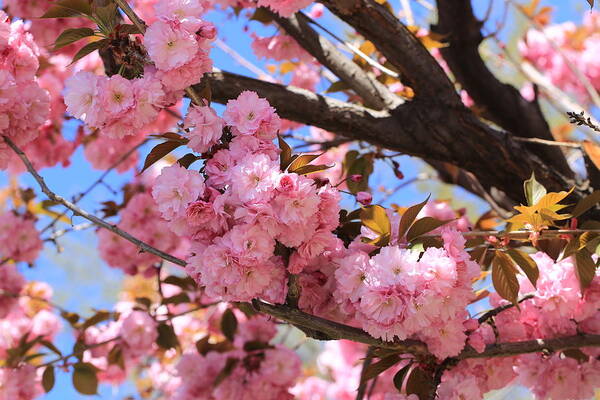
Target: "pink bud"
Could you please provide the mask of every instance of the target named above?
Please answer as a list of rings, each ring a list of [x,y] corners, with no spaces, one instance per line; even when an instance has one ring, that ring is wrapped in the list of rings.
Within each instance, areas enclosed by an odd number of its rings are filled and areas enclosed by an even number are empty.
[[[367,205],[371,204],[372,200],[372,196],[371,194],[367,192],[361,191],[356,194],[356,200],[363,205]]]
[[[313,6],[308,14],[311,18],[315,18],[313,19],[319,18],[323,15],[324,7],[322,4],[318,3]]]
[[[355,174],[350,176],[350,180],[354,182],[360,182],[362,180],[363,176],[360,174]]]

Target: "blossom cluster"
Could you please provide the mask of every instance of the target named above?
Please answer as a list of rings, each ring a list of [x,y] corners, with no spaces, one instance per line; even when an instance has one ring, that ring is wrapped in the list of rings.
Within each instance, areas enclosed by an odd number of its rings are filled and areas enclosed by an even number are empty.
[[[336,298],[343,303],[347,312],[352,313],[358,324],[373,336],[387,340],[417,338],[425,342],[432,353],[441,359],[458,354],[463,348],[467,338],[463,324],[468,318],[466,307],[473,298],[472,279],[479,275],[479,266],[472,261],[464,250],[464,239],[455,229],[445,229],[442,234],[445,248],[430,247],[422,253],[394,245],[383,247],[378,254],[372,257],[360,250],[349,250],[347,255],[339,260],[340,267],[335,273],[337,283]]]
[[[597,54],[600,49],[600,21],[599,14],[594,11],[585,14],[582,26],[578,26],[571,22],[566,22],[547,26],[540,30],[536,29],[530,29],[519,43],[519,49],[523,57],[530,62],[547,76],[553,84],[574,96],[579,101],[587,103],[591,100],[584,83],[579,78],[579,74],[583,75],[591,84],[594,89],[600,90],[600,65]]]
[[[269,103],[252,92],[242,92],[238,98],[229,102],[221,119],[210,108],[193,106],[186,117],[185,126],[189,127],[190,146],[199,151],[215,146],[221,137],[223,125],[230,130],[233,139],[205,162],[204,174],[175,165],[163,169],[153,188],[153,195],[164,218],[169,220],[172,231],[191,238],[193,255],[188,258],[187,272],[207,289],[207,294],[224,300],[245,301],[259,296],[277,303],[283,302],[287,288],[283,254],[276,252],[276,243],[287,248],[290,271],[297,272],[328,248],[338,247],[338,240],[331,232],[338,226],[339,198],[338,191],[328,185],[318,186],[313,179],[293,173],[282,172],[279,163],[279,150],[272,142],[280,126],[279,118]]]
[[[44,282],[30,282],[26,283],[23,277],[16,269],[14,265],[4,265],[0,270],[0,289],[18,295],[11,297],[0,295],[0,332],[0,359],[8,360],[8,350],[17,348],[25,336],[31,340],[37,337],[44,340],[51,341],[61,328],[61,323],[47,302],[52,297],[52,288]],[[0,398],[7,399],[22,399],[29,400],[39,396],[43,393],[40,370],[33,365],[27,364],[13,365],[0,368]],[[39,345],[34,345],[31,351],[36,353],[41,350]],[[6,301],[10,298],[10,302]]]
[[[203,73],[210,71],[213,65],[208,57],[210,42],[215,37],[215,26],[196,17],[202,9],[198,1],[181,2],[173,0],[155,4],[157,19],[146,31],[143,42],[146,48],[150,62],[144,67],[143,76],[129,80],[117,74],[110,77],[85,71],[80,71],[66,81],[65,102],[69,113],[85,122],[89,128],[100,131],[101,135],[110,139],[121,139],[148,130],[156,120],[161,110],[176,103],[182,97],[183,91],[186,87],[199,81]]]
[[[50,100],[47,91],[41,88],[35,75],[39,67],[39,50],[31,34],[26,31],[24,23],[20,20],[10,23],[6,14],[0,10],[0,52],[2,56],[0,60],[0,135],[9,137],[15,144],[22,146],[34,140],[38,133],[38,128],[45,122],[49,112],[49,104]],[[5,169],[12,154],[6,143],[2,142],[0,146],[0,168]]]
[[[181,243],[168,227],[167,222],[163,219],[153,198],[147,191],[143,191],[143,184],[142,191],[134,194],[119,212],[120,220],[117,226],[125,231],[130,233],[139,239],[152,246],[168,253],[176,253]],[[100,256],[112,267],[119,268],[128,274],[144,273],[152,275],[155,271],[151,267],[160,262],[160,257],[148,253],[140,252],[137,246],[108,230],[103,229],[98,231],[99,247]]]
[[[199,354],[195,351],[186,353],[181,358],[176,367],[176,377],[180,378],[181,384],[170,398],[174,400],[211,399],[236,400],[241,399],[290,400],[294,398],[289,391],[301,373],[301,362],[297,354],[285,346],[269,344],[277,333],[274,324],[263,316],[255,316],[248,319],[242,319],[232,348],[228,351],[223,352],[211,351],[205,354]],[[215,383],[227,364],[234,366],[225,379]]]

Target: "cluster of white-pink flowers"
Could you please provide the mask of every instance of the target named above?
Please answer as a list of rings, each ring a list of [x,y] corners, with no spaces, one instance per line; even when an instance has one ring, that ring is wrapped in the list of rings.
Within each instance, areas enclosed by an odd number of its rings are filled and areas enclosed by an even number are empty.
[[[34,140],[38,133],[38,129],[46,120],[48,116],[50,99],[47,91],[41,88],[35,75],[39,67],[39,50],[31,35],[26,30],[23,21],[17,21],[10,23],[6,14],[0,10],[0,135],[8,137],[20,147]],[[3,140],[0,144],[0,167],[5,170],[12,152]]]
[[[261,297],[279,303],[283,301],[286,291],[286,268],[282,255],[275,252],[276,241],[289,249],[289,269],[297,272],[328,248],[338,246],[339,241],[331,232],[338,226],[339,196],[336,190],[328,185],[318,187],[313,179],[293,173],[282,172],[279,163],[279,150],[272,142],[280,126],[280,119],[267,101],[250,92],[243,92],[237,99],[229,102],[221,120],[211,108],[193,106],[186,117],[185,127],[189,127],[190,146],[199,151],[214,147],[222,136],[224,126],[229,127],[233,138],[207,160],[203,169],[204,174],[175,165],[165,168],[156,180],[153,195],[164,218],[170,221],[171,230],[191,238],[193,255],[189,258],[187,270],[201,285],[206,287],[209,295],[222,299],[240,301]]]
[[[148,244],[168,253],[174,253],[182,243],[168,227],[167,223],[161,216],[157,206],[149,192],[142,191],[133,195],[119,213],[120,221],[117,226]],[[112,267],[119,268],[129,274],[143,273],[153,275],[155,270],[150,268],[160,262],[160,257],[148,253],[142,252],[133,244],[112,232],[103,229],[98,231],[99,247],[100,256]],[[141,184],[139,189],[143,190],[143,184]]]
[[[38,337],[43,340],[52,341],[54,337],[61,329],[61,324],[57,316],[46,302],[52,297],[52,288],[44,282],[30,282],[26,284],[24,278],[16,269],[14,265],[3,265],[0,269],[0,291],[4,291],[14,294],[10,296],[6,296],[0,293],[0,353],[0,359],[5,360],[9,358],[9,350],[18,348],[24,337],[32,340]],[[43,393],[41,382],[41,371],[31,364],[24,364],[17,366],[3,366],[0,370],[0,399],[32,399],[39,396]],[[38,352],[42,350],[39,344],[32,346],[32,352]]]
[[[99,130],[104,137],[118,139],[148,130],[148,126],[154,124],[161,110],[176,103],[183,96],[183,89],[198,82],[203,74],[212,69],[212,63],[208,56],[211,41],[215,35],[215,26],[197,17],[203,9],[198,1],[189,1],[169,0],[155,5],[157,19],[146,31],[143,42],[148,53],[149,59],[141,77],[128,80],[119,75],[107,76],[81,71],[66,81],[65,102],[69,113],[85,122],[88,127]]]
[[[523,57],[534,65],[548,77],[553,84],[574,96],[579,101],[586,103],[590,101],[590,96],[585,87],[585,83],[578,78],[580,74],[587,78],[595,90],[600,90],[600,62],[597,55],[600,50],[600,18],[597,12],[593,11],[585,14],[582,26],[577,26],[572,22],[550,25],[540,30],[531,28],[526,34],[523,40],[519,42],[519,49]]]
[[[170,398],[174,400],[210,400],[214,399],[227,400],[250,399],[279,400],[290,400],[294,398],[289,391],[301,373],[301,362],[297,354],[283,345],[269,345],[277,332],[273,323],[263,316],[257,316],[247,319],[238,312],[238,318],[242,321],[239,325],[233,348],[224,352],[211,351],[203,355],[199,354],[195,351],[184,354],[176,367],[176,376],[181,379],[181,384]],[[221,381],[215,381],[227,363],[233,366],[230,373]]]
[[[473,298],[472,279],[478,276],[480,269],[464,250],[464,238],[454,229],[443,230],[444,248],[429,248],[422,253],[394,245],[383,247],[378,254],[372,257],[360,250],[352,250],[339,261],[340,267],[335,274],[337,283],[336,298],[344,304],[345,310],[353,315],[358,324],[373,336],[390,341],[396,339],[419,338],[427,344],[430,351],[441,359],[458,354],[463,348],[467,338],[463,324],[468,318],[466,307]]]

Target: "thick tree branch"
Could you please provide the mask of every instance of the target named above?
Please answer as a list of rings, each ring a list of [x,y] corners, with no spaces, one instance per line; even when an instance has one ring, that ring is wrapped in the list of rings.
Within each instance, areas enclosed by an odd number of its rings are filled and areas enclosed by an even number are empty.
[[[362,35],[373,43],[389,62],[399,70],[402,76],[402,81],[412,87],[415,91],[417,98],[435,99],[437,102],[448,105],[460,105],[460,100],[453,85],[440,66],[415,36],[392,14],[382,5],[372,0],[320,0],[331,11],[355,29]]]
[[[361,329],[331,321],[315,316],[285,305],[272,305],[256,299],[252,305],[259,311],[265,313],[314,333],[316,338],[323,340],[333,340],[346,339],[378,347],[397,350],[401,352],[423,357],[429,357],[426,345],[420,341],[410,340],[395,342],[387,342],[373,337]],[[600,347],[600,335],[575,335],[568,337],[549,339],[538,339],[521,342],[493,344],[487,346],[484,352],[478,353],[469,346],[454,359],[459,360],[473,358],[502,357],[544,351],[558,351],[571,348],[590,347]],[[11,147],[23,162],[42,190],[50,199],[64,205],[75,213],[131,242],[144,251],[155,255],[165,260],[181,266],[186,266],[185,261],[157,249],[143,242],[115,226],[89,213],[53,192],[34,168],[24,152],[17,147],[9,138],[4,137],[4,141]]]
[[[368,107],[376,109],[392,108],[400,103],[400,99],[382,84],[362,70],[359,66],[341,52],[328,40],[316,32],[310,27],[308,18],[303,13],[298,13],[288,18],[284,18],[275,13],[270,13],[276,22],[308,52],[354,90],[358,95],[362,97]]]
[[[485,107],[485,117],[517,136],[530,138],[553,139],[549,126],[544,117],[537,101],[530,102],[524,99],[518,90],[512,86],[499,81],[486,65],[479,53],[479,46],[483,40],[481,29],[483,23],[476,18],[471,7],[471,0],[438,1],[438,24],[432,26],[432,31],[442,35],[449,46],[440,49],[444,58],[457,80],[473,99],[476,104]],[[538,154],[548,164],[558,169],[559,172],[568,177],[572,177],[573,173],[569,167],[561,150],[557,148],[545,147],[534,143],[526,146]]]
[[[268,99],[282,117],[330,131],[351,139],[367,141],[372,144],[429,160],[448,162],[473,173],[479,181],[503,191],[515,202],[522,202],[522,182],[530,177],[532,171],[536,172],[536,178],[551,191],[563,190],[574,185],[556,170],[547,168],[546,164],[510,135],[487,126],[469,110],[461,105],[453,107],[438,103],[431,103],[426,100],[417,100],[406,103],[389,112],[374,110],[316,94],[306,90],[263,81],[225,72],[214,72],[206,75],[196,90],[200,91],[203,85],[210,84],[214,101],[224,103],[236,97],[244,90],[251,90]]]

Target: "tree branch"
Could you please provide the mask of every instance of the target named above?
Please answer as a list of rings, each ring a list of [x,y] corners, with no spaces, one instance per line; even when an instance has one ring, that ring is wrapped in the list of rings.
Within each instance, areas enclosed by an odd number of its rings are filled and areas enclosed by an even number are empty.
[[[263,81],[225,72],[214,72],[205,75],[200,84],[196,86],[196,91],[201,92],[203,85],[210,85],[214,102],[224,103],[236,97],[244,90],[251,90],[266,98],[283,118],[318,127],[354,140],[362,140],[381,147],[426,159],[451,163],[472,173],[489,187],[495,187],[505,192],[514,203],[523,201],[522,182],[531,176],[531,172],[535,171],[537,179],[551,191],[559,191],[574,185],[566,177],[553,169],[508,134],[496,130],[483,123],[469,110],[463,106],[452,107],[425,99],[408,102],[390,111],[377,111],[324,96],[302,89]],[[574,195],[581,198],[581,192]]]
[[[553,136],[536,99],[531,103],[524,99],[518,90],[511,85],[500,82],[488,68],[479,53],[479,46],[483,40],[483,36],[480,31],[483,23],[475,17],[470,0],[442,1],[438,0],[438,24],[431,27],[433,31],[443,36],[450,46],[440,49],[444,58],[457,80],[473,99],[475,103],[485,108],[485,116],[503,128],[520,137],[552,140]],[[561,173],[568,177],[573,177],[573,173],[560,149],[546,147],[535,144],[528,144],[527,147],[539,154],[546,163],[555,167]]]
[[[415,340],[407,340],[395,342],[387,342],[373,337],[361,329],[331,321],[304,312],[298,309],[283,305],[272,305],[260,300],[254,300],[253,305],[256,310],[290,323],[295,326],[302,328],[306,332],[312,332],[315,338],[322,340],[335,340],[344,339],[366,344],[372,346],[396,350],[401,353],[406,353],[424,357],[430,357],[425,343]],[[600,335],[575,335],[568,337],[549,339],[537,339],[523,342],[492,344],[487,346],[484,352],[478,353],[469,346],[454,359],[459,360],[473,358],[502,357],[544,351],[558,351],[570,348],[600,346]],[[75,213],[131,242],[144,251],[155,255],[165,260],[181,266],[188,264],[183,260],[168,254],[143,242],[115,226],[91,214],[51,191],[43,179],[34,168],[24,152],[17,147],[9,138],[4,137],[5,141],[24,163],[28,171],[34,178],[44,193],[51,199],[64,205]]]
[[[297,13],[288,18],[284,18],[275,13],[270,12],[275,21],[308,52],[354,90],[357,94],[363,98],[367,106],[376,109],[392,108],[400,103],[400,99],[382,84],[362,70],[358,65],[344,55],[328,40],[316,32],[310,27],[308,18],[303,13]]]
[[[322,0],[321,2],[333,13],[350,25],[366,38],[372,42],[391,64],[398,68],[402,76],[402,81],[414,89],[417,97],[435,99],[439,103],[456,106],[462,104],[452,84],[440,66],[415,36],[393,15],[382,5],[372,0]]]
[[[44,180],[35,169],[23,151],[16,146],[12,140],[5,136],[4,140],[19,157],[25,165],[28,171],[33,177],[41,188],[42,192],[46,194],[48,198],[63,205],[75,213],[97,225],[110,231],[127,240],[137,246],[143,251],[153,254],[165,260],[181,266],[186,266],[185,261],[181,260],[153,247],[138,239],[114,225],[101,219],[77,206],[71,202],[56,194],[48,187]]]

